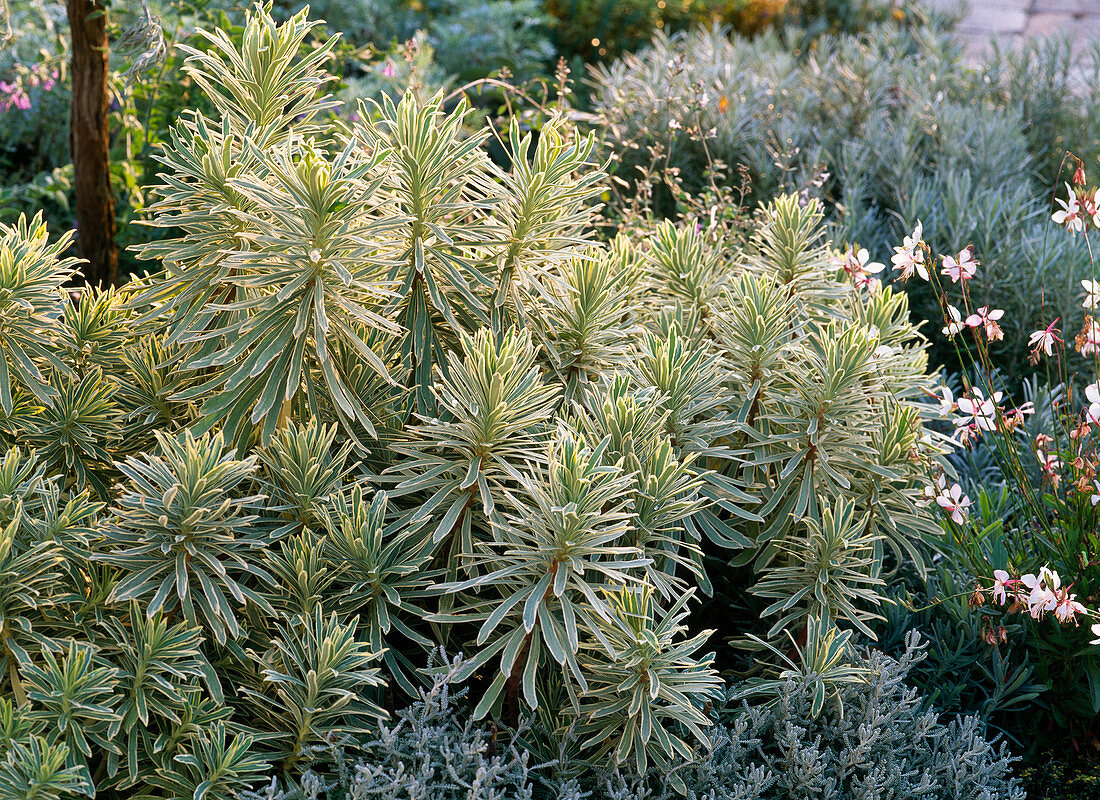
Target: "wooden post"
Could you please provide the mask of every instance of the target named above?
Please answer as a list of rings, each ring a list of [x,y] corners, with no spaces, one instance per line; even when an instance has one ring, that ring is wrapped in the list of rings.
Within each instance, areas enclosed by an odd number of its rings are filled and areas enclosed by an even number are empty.
[[[71,69],[72,91],[70,130],[70,147],[74,168],[74,185],[78,254],[89,262],[82,269],[89,285],[112,285],[118,282],[118,256],[116,243],[115,197],[111,187],[109,130],[108,125],[108,45],[106,7],[96,0],[65,0],[71,33]]]

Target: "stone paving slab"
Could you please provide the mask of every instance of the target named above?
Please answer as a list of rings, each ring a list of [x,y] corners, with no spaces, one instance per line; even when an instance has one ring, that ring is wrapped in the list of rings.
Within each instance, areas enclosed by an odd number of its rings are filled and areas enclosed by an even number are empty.
[[[991,54],[994,40],[1002,50],[1014,50],[1033,37],[1067,36],[1076,52],[1085,52],[1091,41],[1100,40],[1100,0],[969,0],[930,0],[935,6],[952,11],[966,8],[957,31],[966,38],[965,54],[970,63],[979,63]]]

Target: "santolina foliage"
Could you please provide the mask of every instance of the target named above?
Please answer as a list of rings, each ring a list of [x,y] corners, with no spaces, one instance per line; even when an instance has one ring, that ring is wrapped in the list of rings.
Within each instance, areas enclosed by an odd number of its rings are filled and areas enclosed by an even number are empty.
[[[187,65],[216,110],[181,114],[168,147],[151,221],[171,236],[144,248],[152,273],[112,293],[91,291],[74,307],[57,292],[74,267],[26,220],[0,236],[19,299],[0,315],[9,381],[0,428],[7,454],[0,467],[0,691],[16,700],[4,708],[3,781],[41,780],[57,796],[74,790],[101,797],[227,797],[270,771],[295,782],[308,767],[323,775],[336,747],[370,755],[379,719],[425,687],[424,659],[440,643],[465,654],[455,678],[469,682],[474,716],[514,727],[530,713],[542,719],[539,748],[637,775],[675,768],[709,743],[710,710],[722,694],[706,630],[689,627],[691,605],[712,587],[711,566],[734,560],[760,579],[737,589],[765,596],[773,634],[810,632],[807,652],[829,652],[876,616],[889,552],[923,567],[929,523],[916,506],[915,475],[936,450],[920,424],[927,363],[903,295],[855,287],[833,264],[818,204],[787,195],[761,209],[749,239],[689,220],[668,221],[604,245],[590,226],[601,178],[592,140],[553,118],[535,135],[515,123],[499,137],[512,159],[505,170],[482,147],[491,131],[468,136],[469,108],[413,95],[365,108],[351,125],[326,115],[324,67],[332,42],[297,55],[311,26],[302,13],[279,26],[259,7],[250,14],[240,49],[219,33]]]

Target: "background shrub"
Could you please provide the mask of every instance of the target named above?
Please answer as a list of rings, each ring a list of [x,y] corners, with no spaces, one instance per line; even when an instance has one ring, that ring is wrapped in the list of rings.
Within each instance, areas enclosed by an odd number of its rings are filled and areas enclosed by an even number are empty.
[[[670,211],[669,185],[697,193],[708,186],[713,167],[723,174],[743,168],[752,199],[766,199],[784,191],[802,191],[825,200],[835,241],[861,244],[882,262],[920,218],[928,242],[939,252],[955,253],[971,244],[983,268],[972,289],[976,298],[1006,310],[1005,338],[992,351],[1010,383],[1029,371],[1017,354],[1024,352],[1029,331],[1059,315],[1069,331],[1080,325],[1079,280],[1092,275],[1087,249],[1079,239],[1051,235],[1049,220],[1050,191],[1070,174],[1058,170],[1066,147],[1083,157],[1087,169],[1100,168],[1100,138],[1091,122],[1100,111],[1094,89],[1077,96],[1069,92],[1070,74],[1088,61],[1086,52],[1071,57],[1068,43],[1031,44],[1021,56],[1000,56],[976,71],[963,62],[960,44],[944,21],[918,17],[877,25],[858,35],[824,35],[802,53],[789,48],[779,33],[748,39],[716,30],[657,37],[649,49],[596,69],[594,103],[606,128],[605,147],[617,175],[652,197],[658,213]],[[937,320],[942,316],[929,291],[912,290],[915,318]],[[959,364],[951,347],[940,343],[933,351],[933,363]],[[1040,74],[1050,91],[1029,94]]]

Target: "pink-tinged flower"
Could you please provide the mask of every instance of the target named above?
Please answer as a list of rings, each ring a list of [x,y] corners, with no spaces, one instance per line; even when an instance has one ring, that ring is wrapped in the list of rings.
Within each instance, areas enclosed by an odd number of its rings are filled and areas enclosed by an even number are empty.
[[[1059,481],[1061,468],[1063,463],[1057,455],[1046,453],[1042,450],[1038,450],[1036,454],[1044,473],[1051,481],[1055,486]]]
[[[1097,188],[1090,198],[1086,193],[1084,204],[1085,213],[1090,216],[1094,227],[1100,228],[1100,188]]]
[[[1087,422],[1091,424],[1100,425],[1100,381],[1089,385],[1085,387],[1085,395],[1090,404],[1086,410],[1085,414]]]
[[[1090,316],[1086,316],[1085,322],[1081,331],[1076,338],[1075,343],[1075,347],[1082,356],[1088,356],[1100,352],[1100,324]]]
[[[1004,605],[1007,600],[1007,589],[1017,582],[1012,580],[1006,570],[994,570],[994,584],[992,590],[992,594],[995,601],[1000,605]]]
[[[1075,595],[1063,592],[1057,601],[1054,611],[1055,616],[1059,622],[1064,623],[1073,622],[1076,626],[1076,614],[1086,614],[1087,610],[1085,606],[1075,600]]]
[[[1002,318],[1005,312],[999,309],[990,310],[987,305],[978,309],[976,313],[969,315],[963,323],[969,327],[974,328],[983,327],[987,337],[992,341],[1003,339],[1003,332],[996,320]]]
[[[914,272],[927,282],[930,278],[924,259],[924,253],[921,246],[923,229],[921,221],[918,220],[912,235],[904,237],[902,246],[894,248],[895,254],[890,258],[895,270],[901,270],[900,280],[907,280]]]
[[[998,409],[997,405],[1002,397],[1002,392],[997,392],[990,398],[985,398],[981,390],[975,387],[972,391],[972,397],[960,397],[957,402],[961,416],[954,421],[957,428],[973,424],[979,429],[985,431],[994,431]]]
[[[1021,577],[1020,582],[1030,590],[1027,599],[1027,603],[1030,615],[1035,619],[1039,619],[1043,613],[1051,611],[1055,608],[1058,600],[1058,591],[1060,587],[1060,578],[1056,573],[1043,566],[1038,577],[1032,574],[1027,574]]]
[[[1011,410],[1003,411],[1002,416],[1002,420],[1007,431],[1011,431],[1023,424],[1027,415],[1033,415],[1035,411],[1033,402],[1029,401],[1022,405]]]
[[[947,325],[942,329],[944,334],[950,337],[955,335],[962,331],[965,327],[961,313],[957,308],[952,305],[948,305],[948,314]]]
[[[926,484],[922,491],[922,495],[914,503],[919,507],[929,507],[936,502],[938,495],[946,491],[946,481],[944,476],[941,474],[936,476],[934,484]]]
[[[876,262],[869,262],[869,251],[865,248],[861,248],[857,251],[853,246],[846,251],[841,260],[841,266],[850,277],[857,288],[869,288],[873,289],[878,282],[872,275],[882,272],[886,268],[883,264]]]
[[[1094,309],[1100,306],[1100,282],[1093,280],[1082,280],[1081,284],[1086,291],[1086,296],[1082,306],[1087,309]]]
[[[386,59],[381,71],[382,75],[387,78],[393,78],[396,74],[396,69],[392,60]]]
[[[967,496],[962,493],[962,487],[958,484],[954,484],[949,489],[945,489],[937,495],[936,502],[950,517],[957,524],[963,524],[966,519],[971,501]]]
[[[949,255],[942,256],[943,266],[941,274],[951,278],[952,282],[966,281],[973,278],[980,263],[973,259],[973,251],[969,248],[961,250],[956,259]]]
[[[941,394],[938,398],[940,405],[940,415],[946,417],[955,411],[958,407],[953,396],[951,389],[944,385],[941,389]]]
[[[1058,317],[1044,329],[1032,332],[1029,338],[1028,344],[1036,355],[1041,351],[1045,353],[1048,357],[1052,355],[1052,351],[1055,345],[1063,343],[1063,339],[1059,336],[1060,330],[1054,328],[1058,321]]]
[[[1084,225],[1084,220],[1081,213],[1082,210],[1078,199],[1072,188],[1067,182],[1068,199],[1064,201],[1056,197],[1056,202],[1063,207],[1052,214],[1051,218],[1056,224],[1065,226],[1072,233],[1083,231]]]

